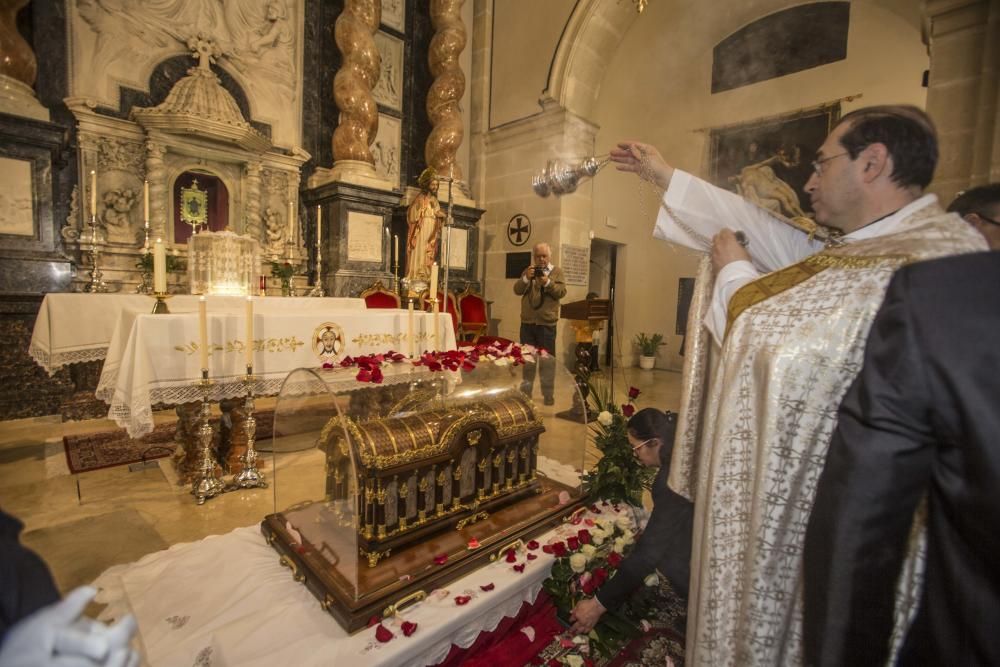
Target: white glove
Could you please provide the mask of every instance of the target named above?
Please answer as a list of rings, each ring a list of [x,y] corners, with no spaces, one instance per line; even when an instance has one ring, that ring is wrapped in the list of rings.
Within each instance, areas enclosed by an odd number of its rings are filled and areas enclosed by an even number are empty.
[[[61,601],[43,608],[18,623],[9,630],[0,646],[0,667],[96,667],[138,667],[139,655],[130,648],[129,642],[138,627],[130,614],[111,627],[81,615],[98,591],[91,587],[81,587],[74,590]]]

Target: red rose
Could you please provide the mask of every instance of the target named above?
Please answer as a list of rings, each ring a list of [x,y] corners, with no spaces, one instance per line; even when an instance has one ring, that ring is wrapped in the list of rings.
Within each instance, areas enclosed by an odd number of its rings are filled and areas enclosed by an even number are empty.
[[[511,563],[516,562],[517,558],[515,549],[511,548],[506,551],[506,562]]]
[[[384,643],[389,641],[394,638],[394,634],[383,625],[379,624],[374,635],[379,642]]]
[[[539,548],[539,544],[540,543],[535,540],[531,540],[526,545],[529,550],[535,550]]]
[[[623,415],[626,417],[630,417],[634,414],[635,410],[634,406],[630,404],[623,404],[621,407]]]
[[[613,551],[608,555],[607,560],[609,565],[614,568],[618,568],[622,560],[622,556],[617,552]]]
[[[628,399],[635,400],[641,393],[639,389],[633,386],[629,388],[628,395]]]
[[[408,637],[412,635],[417,629],[417,624],[409,621],[404,621],[401,627],[403,634]]]
[[[591,544],[591,535],[589,531],[585,529],[578,530],[577,538],[581,544]]]
[[[547,545],[542,546],[542,551],[545,553],[549,554],[553,554],[555,552],[554,551],[551,545],[545,544]]]
[[[566,539],[566,545],[570,551],[575,551],[580,548],[580,543],[579,539],[575,536],[571,536]]]
[[[566,545],[561,541],[557,541],[551,545],[553,555],[557,557],[564,557],[567,553]]]
[[[602,567],[596,567],[592,573],[591,581],[595,587],[599,587],[601,585],[606,581],[608,577],[608,573],[606,569]]]
[[[595,591],[595,587],[594,580],[590,579],[582,585],[582,590],[584,594],[588,595],[592,595]]]
[[[492,582],[486,585],[481,585],[480,588],[482,591],[487,592],[494,590],[495,586]]]

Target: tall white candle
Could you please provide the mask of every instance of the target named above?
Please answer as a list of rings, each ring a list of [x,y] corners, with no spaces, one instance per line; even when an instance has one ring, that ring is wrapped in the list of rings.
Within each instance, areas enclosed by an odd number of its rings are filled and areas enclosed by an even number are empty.
[[[149,214],[149,185],[148,180],[144,180],[144,221],[148,228]]]
[[[92,217],[96,217],[97,209],[97,179],[95,170],[91,170],[91,193],[90,204],[91,202],[90,211]]]
[[[317,205],[317,222],[316,237],[317,247],[321,246],[320,245],[322,236],[321,232],[322,226],[322,211],[321,206]]]
[[[207,311],[206,297],[203,295],[199,297],[199,339],[200,361],[202,369],[208,369],[208,352]]]
[[[438,271],[438,263],[434,262],[431,267],[430,282],[430,299],[437,299]]]
[[[245,358],[245,365],[249,368],[253,366],[254,334],[254,317],[253,296],[247,296],[246,301],[246,335]]]
[[[154,293],[166,293],[167,289],[166,268],[166,251],[162,239],[155,240],[153,257],[154,289]]]
[[[296,244],[297,228],[297,222],[295,213],[294,202],[290,200],[288,203],[288,242],[294,245]]]
[[[399,264],[399,236],[394,234],[393,239],[393,265],[398,272]]]
[[[415,354],[414,327],[414,304],[413,299],[408,298],[408,322],[407,326],[408,352],[409,358],[414,358]]]

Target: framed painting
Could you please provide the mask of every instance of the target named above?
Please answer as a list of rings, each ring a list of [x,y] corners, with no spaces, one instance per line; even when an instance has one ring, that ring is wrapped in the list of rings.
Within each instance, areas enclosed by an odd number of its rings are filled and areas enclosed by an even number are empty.
[[[711,178],[716,185],[738,193],[754,203],[787,217],[811,217],[810,199],[804,188],[812,172],[811,162],[817,150],[840,117],[840,102],[794,113],[711,130]]]

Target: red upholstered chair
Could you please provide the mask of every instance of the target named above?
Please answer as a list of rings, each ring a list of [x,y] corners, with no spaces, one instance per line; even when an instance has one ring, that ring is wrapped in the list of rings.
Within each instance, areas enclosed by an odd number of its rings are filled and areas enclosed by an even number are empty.
[[[448,298],[447,307],[441,309],[450,314],[452,318],[453,327],[457,342],[461,323],[459,311],[457,305],[457,300],[454,292],[448,291]],[[429,292],[426,291],[420,294],[419,299],[421,307],[424,311],[430,312],[433,309],[429,299]],[[444,303],[444,295],[439,291],[437,295],[438,302],[440,308]]]
[[[401,308],[401,303],[399,295],[391,291],[387,290],[380,280],[374,283],[371,287],[365,290],[358,296],[366,301],[366,308]]]
[[[487,305],[482,296],[473,290],[469,284],[464,291],[458,295],[457,300],[460,319],[458,338],[460,342],[468,342],[475,344],[481,336],[485,333],[488,326]]]

